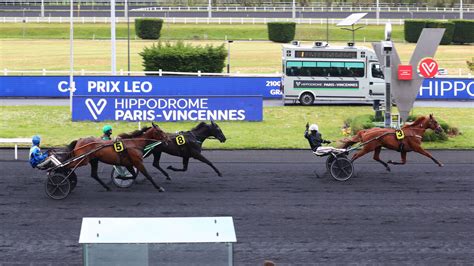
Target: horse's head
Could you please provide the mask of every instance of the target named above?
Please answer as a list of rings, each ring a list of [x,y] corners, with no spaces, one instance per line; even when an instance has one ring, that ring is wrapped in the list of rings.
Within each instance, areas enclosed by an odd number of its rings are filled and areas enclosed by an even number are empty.
[[[148,130],[151,132],[146,132],[150,134],[150,136],[149,137],[156,140],[161,141],[165,143],[169,142],[170,140],[169,136],[164,131],[159,128],[160,127],[153,122],[152,123],[152,127]]]
[[[442,128],[434,117],[433,114],[430,114],[426,121],[427,123],[427,128],[429,128],[433,130],[438,134],[442,132],[443,130]]]
[[[211,125],[209,127],[210,131],[210,135],[216,138],[222,143],[223,143],[226,141],[226,137],[225,136],[221,129],[215,122],[211,121]]]

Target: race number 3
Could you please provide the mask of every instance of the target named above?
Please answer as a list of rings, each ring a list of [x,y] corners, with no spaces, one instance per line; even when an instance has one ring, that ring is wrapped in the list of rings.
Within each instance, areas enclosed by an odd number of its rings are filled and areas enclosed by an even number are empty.
[[[186,143],[185,139],[183,135],[179,135],[176,137],[176,141],[177,145],[184,145]]]
[[[124,146],[122,141],[118,141],[113,144],[114,150],[118,153],[122,152],[124,150]]]
[[[404,132],[401,130],[396,130],[396,137],[399,141],[400,140],[404,139]]]

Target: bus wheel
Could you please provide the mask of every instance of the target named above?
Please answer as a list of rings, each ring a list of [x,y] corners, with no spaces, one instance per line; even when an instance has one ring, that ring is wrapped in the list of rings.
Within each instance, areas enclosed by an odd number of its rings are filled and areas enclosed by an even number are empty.
[[[312,93],[306,92],[301,95],[300,100],[301,105],[308,106],[313,104],[314,102],[314,97]]]

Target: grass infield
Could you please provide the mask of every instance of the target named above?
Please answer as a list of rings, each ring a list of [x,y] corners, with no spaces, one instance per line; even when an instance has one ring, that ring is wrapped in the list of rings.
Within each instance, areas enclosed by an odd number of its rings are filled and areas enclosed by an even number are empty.
[[[69,53],[70,55],[69,40],[34,40],[4,39],[0,42],[0,69],[19,70],[59,70],[68,71],[70,67]],[[230,44],[230,58],[231,72],[250,73],[270,73],[281,72],[282,44],[265,41],[254,42],[240,41]],[[110,71],[110,40],[74,40],[74,70],[101,71]],[[435,58],[439,63],[441,67],[447,69],[449,75],[457,75],[461,68],[464,74],[468,73],[466,61],[474,57],[474,50],[472,46],[462,45],[451,45],[447,46],[439,46]],[[153,41],[131,41],[131,71],[143,71],[142,59],[139,54],[144,48],[152,45]],[[117,44],[117,70],[127,70],[127,41],[121,39]],[[399,43],[396,46],[402,61],[407,63],[416,45]],[[197,45],[203,45],[210,44],[215,46],[223,44],[223,41],[185,41]],[[371,47],[369,42],[356,44]],[[343,43],[330,43],[334,45],[346,45]]]
[[[291,106],[283,107],[264,107],[264,122],[218,122],[227,138],[227,142],[222,144],[215,140],[209,140],[205,142],[204,147],[214,149],[280,149],[308,148],[308,144],[303,135],[306,122],[317,123],[325,139],[335,141],[343,138],[341,129],[344,120],[350,116],[355,116],[373,113],[371,106],[315,106],[309,107]],[[138,128],[138,123],[124,122],[72,122],[70,118],[69,106],[0,106],[0,138],[24,137],[28,138],[36,134],[42,135],[43,146],[59,146],[64,145],[77,138],[91,136],[100,136],[103,125],[108,124],[112,125],[115,136],[123,132],[129,132]],[[445,142],[431,143],[423,143],[424,148],[447,149],[474,149],[474,143],[474,115],[471,108],[436,108],[418,107],[413,109],[413,115],[426,115],[431,113],[447,122],[452,126],[458,127],[462,134]],[[158,123],[164,131],[171,132],[191,129],[198,122],[168,122],[164,123]],[[142,123],[142,125],[150,125],[150,123]]]

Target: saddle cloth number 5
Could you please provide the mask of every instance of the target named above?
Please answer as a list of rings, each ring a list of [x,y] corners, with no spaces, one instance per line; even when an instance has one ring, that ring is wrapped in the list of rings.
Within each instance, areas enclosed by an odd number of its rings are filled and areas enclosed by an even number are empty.
[[[395,132],[397,140],[401,140],[404,139],[404,132],[401,130],[396,130]]]
[[[114,150],[118,153],[122,152],[123,150],[124,152],[124,146],[122,141],[118,141],[113,144]]]
[[[176,137],[176,141],[177,145],[182,146],[180,145],[184,145],[186,143],[185,138],[183,135],[179,135]]]

